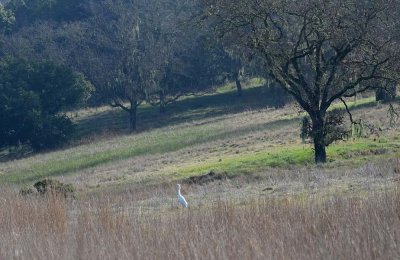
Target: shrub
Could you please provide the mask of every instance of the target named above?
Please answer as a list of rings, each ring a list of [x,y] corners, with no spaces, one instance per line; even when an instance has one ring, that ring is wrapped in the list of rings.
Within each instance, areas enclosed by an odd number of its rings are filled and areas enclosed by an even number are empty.
[[[26,186],[25,186],[22,188],[21,189],[19,193],[22,196],[27,196],[34,195],[36,193],[34,189],[30,187]]]
[[[29,63],[24,61],[2,60],[0,64],[0,123],[0,146],[10,146],[29,145],[35,150],[41,150],[47,148],[52,148],[68,141],[72,134],[73,129],[71,120],[65,114],[66,111],[79,105],[88,98],[93,87],[81,74],[73,71],[68,68],[56,65],[48,62],[36,63]]]
[[[39,195],[51,195],[62,196],[65,198],[75,198],[75,189],[72,184],[65,184],[57,180],[49,179],[45,179],[35,183],[33,186],[35,187]]]
[[[348,139],[352,132],[348,128],[345,124],[344,119],[344,111],[335,109],[337,110],[328,111],[326,116],[325,123],[323,131],[324,131],[324,144],[327,146],[336,141]],[[300,136],[304,143],[308,139],[313,139],[313,128],[311,119],[306,115],[302,120],[301,125]]]

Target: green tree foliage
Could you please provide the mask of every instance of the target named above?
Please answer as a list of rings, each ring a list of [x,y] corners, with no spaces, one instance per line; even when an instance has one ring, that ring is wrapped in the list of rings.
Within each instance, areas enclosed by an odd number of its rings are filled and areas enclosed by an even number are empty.
[[[63,112],[67,109],[77,106],[81,101],[87,99],[92,89],[91,84],[84,79],[83,75],[64,67],[57,66],[49,62],[35,63],[30,63],[22,61],[3,61],[0,65],[0,122],[0,146],[26,144],[30,145],[35,150],[54,147],[67,141],[70,137],[73,130],[73,126],[70,120]]]
[[[19,28],[8,38],[2,49],[3,53],[20,58],[34,60],[52,60],[69,66],[83,73],[96,87],[96,92],[92,99],[92,104],[106,103],[124,110],[129,114],[129,126],[131,131],[136,130],[137,114],[137,107],[144,101],[160,106],[161,111],[165,110],[166,105],[185,95],[202,92],[227,78],[237,78],[238,67],[233,69],[229,62],[233,61],[223,49],[207,48],[205,39],[209,33],[207,30],[194,30],[188,22],[195,11],[196,6],[192,2],[184,0],[140,0],[136,1],[126,0],[85,0],[82,8],[88,16],[84,19],[67,22],[67,15],[51,15],[61,3],[67,4],[67,0],[32,0],[32,2],[12,0],[9,10],[15,10]],[[30,12],[35,22],[24,21],[29,15],[18,15],[23,11]],[[59,9],[69,13],[74,13],[66,7]],[[16,6],[11,9],[12,3]]]
[[[322,131],[323,137],[323,143],[326,147],[336,141],[348,139],[352,134],[353,125],[356,127],[358,124],[352,124],[352,130],[345,126],[344,117],[345,119],[344,111],[336,109],[327,112],[326,122]],[[308,139],[314,140],[315,129],[313,129],[313,125],[311,120],[309,116],[304,116],[302,120],[300,136],[304,143]]]
[[[15,14],[17,28],[20,28],[24,26],[28,26],[38,21],[44,20],[65,21],[70,21],[82,19],[89,15],[86,8],[88,1],[84,0],[10,0],[5,6],[7,10]]]

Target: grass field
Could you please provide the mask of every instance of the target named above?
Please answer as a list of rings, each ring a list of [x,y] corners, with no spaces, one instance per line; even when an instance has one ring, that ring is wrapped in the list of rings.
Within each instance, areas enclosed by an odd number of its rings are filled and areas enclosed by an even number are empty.
[[[314,165],[311,144],[301,142],[299,135],[300,122],[303,115],[293,103],[277,109],[269,91],[257,86],[258,81],[247,82],[243,97],[237,97],[233,87],[229,84],[215,93],[199,97],[187,97],[168,107],[167,114],[159,114],[157,108],[144,105],[139,110],[139,133],[127,134],[125,113],[105,107],[71,112],[79,130],[73,142],[63,149],[0,163],[1,206],[0,218],[1,236],[0,259],[60,259],[317,259],[392,259],[399,258],[399,208],[400,153],[399,124],[389,125],[386,105],[375,103],[373,98],[367,96],[348,101],[355,117],[373,124],[376,131],[366,137],[334,143],[327,148],[329,162],[324,165]],[[66,200],[55,197],[43,198],[39,197],[25,198],[18,195],[19,188],[46,177],[51,177],[76,186],[78,191],[77,200]],[[177,182],[182,184],[182,191],[189,203],[189,209],[178,208],[174,188]]]
[[[129,206],[138,196],[145,195],[132,193],[116,196],[111,194],[81,199],[76,202],[70,202],[57,198],[33,198],[27,199],[15,197],[13,191],[2,190],[0,219],[1,241],[0,257],[4,259],[198,259],[398,259],[400,255],[398,242],[400,238],[399,193],[397,189],[386,191],[368,193],[361,196],[339,196],[321,197],[317,195],[303,196],[287,196],[279,198],[264,196],[249,198],[244,193],[242,198],[216,198],[201,205],[193,205],[189,209],[177,208],[170,199],[140,206]],[[158,195],[170,193],[168,189],[156,189]]]

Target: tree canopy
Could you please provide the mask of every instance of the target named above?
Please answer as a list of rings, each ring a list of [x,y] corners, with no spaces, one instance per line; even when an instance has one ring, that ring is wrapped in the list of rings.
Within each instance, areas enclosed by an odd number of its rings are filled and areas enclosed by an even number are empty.
[[[90,14],[87,11],[88,0],[9,0],[5,5],[8,11],[13,13],[16,19],[16,29],[28,26],[39,21],[50,20],[61,22],[67,22],[82,19],[88,16]]]
[[[199,0],[195,1],[177,0],[11,0],[0,3],[1,55],[4,68],[2,74],[3,102],[3,115],[12,116],[4,111],[12,107],[25,107],[30,113],[13,113],[20,122],[32,120],[30,129],[34,129],[44,115],[59,119],[67,104],[74,105],[75,101],[85,99],[89,84],[86,79],[96,87],[91,104],[107,104],[125,110],[129,116],[129,130],[135,131],[137,123],[137,107],[144,102],[160,106],[160,111],[165,111],[167,105],[183,95],[207,92],[211,87],[227,80],[235,81],[239,96],[241,93],[241,77],[246,69],[266,78],[269,85],[278,86],[292,97],[308,115],[309,120],[303,127],[304,136],[309,136],[314,144],[316,162],[326,162],[326,147],[334,141],[343,138],[344,112],[331,111],[332,103],[343,102],[351,122],[355,124],[346,103],[348,98],[370,90],[376,90],[376,97],[388,100],[395,91],[399,78],[400,64],[398,11],[400,4],[399,0],[382,0],[366,1],[352,0],[334,1],[306,0],[299,2],[288,0]],[[26,138],[18,138],[8,143],[26,142]],[[40,95],[43,91],[49,94],[46,100]],[[26,74],[29,78],[15,76],[19,73]],[[9,135],[13,131],[3,130]],[[11,62],[5,57],[12,57]]]
[[[300,3],[293,1],[220,0],[205,0],[200,2],[205,9],[202,19],[207,20],[207,26],[213,27],[217,35],[241,49],[250,57],[256,57],[262,59],[264,71],[292,96],[310,116],[312,123],[312,136],[314,143],[316,162],[326,162],[325,148],[329,143],[326,138],[328,131],[328,108],[338,100],[344,102],[346,97],[351,97],[372,88],[388,86],[398,81],[398,70],[399,52],[396,46],[399,42],[398,23],[397,17],[399,2],[395,0],[387,1],[360,1],[356,0],[334,1],[305,0]]]
[[[70,137],[73,127],[71,122],[64,112],[80,103],[88,98],[92,88],[91,84],[84,78],[82,74],[74,72],[68,68],[57,66],[49,62],[37,63],[30,63],[25,61],[5,60],[0,65],[0,119],[2,123],[0,127],[0,146],[9,145],[13,145],[28,144],[35,150],[54,147],[67,141]]]

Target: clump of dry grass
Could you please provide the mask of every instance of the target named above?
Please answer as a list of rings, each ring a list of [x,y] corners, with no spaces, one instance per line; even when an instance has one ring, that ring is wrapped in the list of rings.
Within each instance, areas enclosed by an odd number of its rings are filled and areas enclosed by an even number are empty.
[[[163,209],[156,207],[130,207],[133,194],[118,196],[107,195],[75,201],[65,201],[62,197],[32,198],[17,197],[16,191],[4,189],[1,194],[0,209],[0,259],[175,259],[374,259],[378,258],[395,259],[400,258],[400,193],[396,190],[384,193],[370,193],[363,198],[347,197],[330,197],[323,200],[316,197],[301,198],[297,197],[277,198],[261,198],[246,200],[240,204],[234,203],[230,200],[218,200],[199,206],[193,206],[187,210],[170,205]]]

